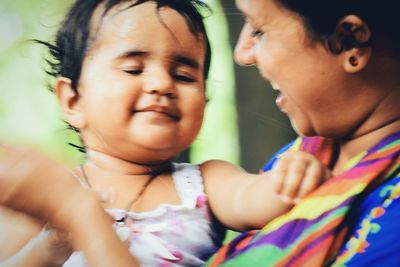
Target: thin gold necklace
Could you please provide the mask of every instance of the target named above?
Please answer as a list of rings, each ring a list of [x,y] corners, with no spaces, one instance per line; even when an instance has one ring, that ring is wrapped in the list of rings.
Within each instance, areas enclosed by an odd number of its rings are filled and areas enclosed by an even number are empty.
[[[148,176],[149,174],[149,177],[146,182],[142,187],[138,194],[129,202],[127,206],[124,210],[129,211],[130,211],[131,207],[138,201],[150,184],[161,174],[165,172],[173,170],[172,169],[172,164],[167,164],[166,168],[155,171],[150,168],[146,166],[146,167],[149,171]],[[80,168],[83,175],[84,180],[88,187],[93,189],[93,188],[88,179],[88,177],[85,170],[84,165],[80,165]],[[120,220],[116,221],[119,222],[123,222],[125,221],[125,217]]]

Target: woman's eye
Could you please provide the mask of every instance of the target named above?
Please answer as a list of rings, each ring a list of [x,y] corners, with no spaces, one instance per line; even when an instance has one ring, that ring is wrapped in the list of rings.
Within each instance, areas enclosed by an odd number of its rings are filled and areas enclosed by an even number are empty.
[[[264,33],[263,31],[259,30],[253,30],[251,33],[251,37],[256,38],[260,38]]]

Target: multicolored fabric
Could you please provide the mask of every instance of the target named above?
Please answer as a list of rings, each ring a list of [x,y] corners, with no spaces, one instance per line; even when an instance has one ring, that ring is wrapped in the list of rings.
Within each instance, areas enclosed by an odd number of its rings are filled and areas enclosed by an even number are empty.
[[[367,266],[400,266],[400,261],[398,257],[400,250],[400,229],[398,225],[400,221],[400,173],[398,172],[395,178],[389,180],[381,185],[368,195],[368,196],[357,209],[352,212],[348,219],[349,225],[355,225],[349,233],[348,240],[342,247],[338,255],[330,265],[339,267],[340,266],[362,267]]]
[[[356,158],[353,167],[332,178],[309,195],[299,203],[288,213],[275,219],[259,231],[252,231],[241,235],[225,246],[209,261],[208,266],[322,266],[326,264],[334,264],[342,266],[338,259],[346,257],[346,251],[342,250],[337,258],[337,253],[346,237],[352,224],[348,223],[353,208],[366,199],[369,193],[384,181],[390,181],[398,175],[400,164],[400,131],[386,138],[373,147],[361,157]],[[307,151],[314,154],[325,162],[329,162],[334,152],[335,145],[329,140],[317,138],[303,138],[294,143],[290,149]],[[378,209],[373,211],[372,218],[380,215],[383,211]]]

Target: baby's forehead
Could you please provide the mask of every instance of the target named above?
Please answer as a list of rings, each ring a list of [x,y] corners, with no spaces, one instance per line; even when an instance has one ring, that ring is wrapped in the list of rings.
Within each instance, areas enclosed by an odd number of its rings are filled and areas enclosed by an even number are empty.
[[[176,56],[184,55],[194,59],[202,64],[205,55],[206,47],[206,37],[201,34],[196,34],[192,32],[185,17],[174,9],[167,7],[158,8],[156,2],[152,1],[145,1],[147,2],[132,6],[125,3],[117,6],[105,13],[104,6],[96,10],[96,18],[93,19],[91,27],[91,36],[89,44],[89,48],[86,55],[87,59],[91,58],[96,54],[105,52],[111,57],[131,51],[137,51],[146,52],[144,55],[158,56],[166,59],[175,58]]]
[[[146,1],[136,4],[136,2],[128,1],[117,5],[108,10],[105,7],[105,5],[100,6],[96,9],[91,21],[90,28],[90,48],[96,47],[105,41],[114,43],[122,40],[145,44],[148,40],[164,34],[168,35],[178,43],[182,40],[183,47],[188,46],[187,40],[194,40],[199,44],[205,42],[205,36],[200,33],[195,34],[189,27],[187,19],[175,9],[168,6],[158,7],[156,1]],[[110,38],[112,36],[115,38]]]
[[[131,33],[132,28],[139,26],[145,28],[149,26],[148,23],[156,21],[174,34],[178,35],[188,31],[189,30],[190,34],[198,39],[203,39],[204,37],[202,33],[195,33],[189,29],[188,19],[173,7],[166,5],[159,7],[156,1],[124,1],[108,9],[107,8],[104,2],[95,9],[90,22],[90,38],[91,44],[102,31],[106,31],[110,29],[122,35]],[[183,21],[184,28],[176,27],[178,20]],[[174,33],[168,25],[174,25]],[[152,34],[157,34],[157,32],[153,32]]]
[[[108,20],[112,18],[117,14],[125,9],[125,10],[135,3],[134,1],[123,1],[111,7],[107,7],[108,3],[108,1],[104,1],[98,5],[94,11],[90,20],[90,26],[89,28],[92,35],[94,34],[94,32],[98,33],[101,29],[102,25]]]

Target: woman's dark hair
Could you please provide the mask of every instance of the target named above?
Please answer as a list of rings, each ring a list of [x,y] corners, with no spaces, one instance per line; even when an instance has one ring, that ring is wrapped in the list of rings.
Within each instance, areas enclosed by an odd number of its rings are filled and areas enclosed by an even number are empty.
[[[400,16],[398,7],[399,3],[395,0],[295,0],[274,0],[280,5],[300,15],[303,19],[305,26],[313,40],[325,42],[331,52],[338,53],[356,47],[363,47],[370,46],[379,33],[379,38],[383,38],[391,49],[398,49],[400,42]],[[338,41],[337,30],[338,23],[345,15],[355,15],[361,18],[368,26],[372,33],[371,37],[368,41],[360,42],[354,39],[354,34],[343,32]]]
[[[203,17],[197,8],[204,8],[210,11],[210,8],[204,3],[198,0],[138,0],[134,1],[130,0],[77,0],[71,8],[63,21],[59,30],[58,30],[54,44],[37,41],[49,47],[50,57],[47,61],[51,69],[47,71],[51,76],[58,77],[62,76],[71,79],[72,88],[76,91],[80,76],[82,63],[90,45],[90,41],[93,37],[90,27],[92,17],[97,7],[102,3],[105,7],[102,18],[115,6],[121,3],[128,2],[133,2],[128,8],[150,1],[156,2],[158,10],[165,6],[169,7],[175,10],[184,17],[191,31],[194,35],[203,37],[206,44],[206,49],[204,73],[205,79],[207,77],[210,65],[211,55],[211,50],[203,21]]]

